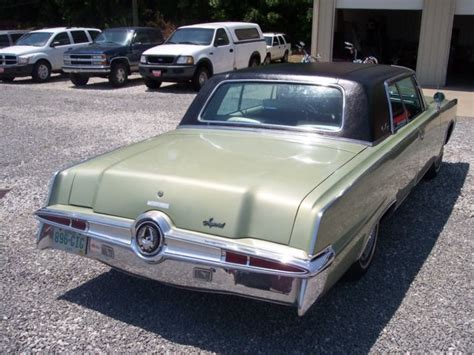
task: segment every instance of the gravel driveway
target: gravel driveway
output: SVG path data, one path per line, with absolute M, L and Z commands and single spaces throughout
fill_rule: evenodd
M 0 84 L 0 189 L 11 188 L 0 201 L 0 353 L 16 351 L 145 351 L 245 353 L 360 353 L 388 351 L 474 351 L 473 340 L 473 264 L 474 196 L 473 192 L 474 134 L 474 119 L 460 119 L 451 141 L 445 150 L 445 160 L 440 174 L 434 181 L 421 183 L 396 213 L 382 224 L 380 244 L 373 267 L 359 283 L 340 282 L 303 318 L 298 318 L 294 309 L 234 297 L 199 293 L 169 287 L 121 274 L 97 262 L 60 252 L 36 250 L 34 239 L 37 224 L 31 215 L 44 202 L 51 173 L 66 165 L 127 144 L 145 139 L 175 127 L 195 94 L 185 86 L 170 85 L 156 92 L 149 92 L 139 79 L 133 79 L 126 88 L 112 90 L 105 80 L 97 79 L 85 88 L 72 88 L 68 80 L 57 77 L 49 84 L 34 84 L 29 80 L 19 80 L 11 84 Z

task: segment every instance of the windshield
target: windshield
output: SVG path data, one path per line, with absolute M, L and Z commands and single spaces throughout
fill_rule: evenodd
M 41 47 L 45 45 L 51 37 L 53 33 L 47 32 L 35 32 L 31 33 L 28 33 L 22 36 L 16 43 L 16 45 L 31 46 L 36 46 Z
M 124 46 L 129 44 L 131 40 L 133 33 L 133 32 L 125 29 L 123 30 L 106 30 L 98 35 L 94 41 L 94 42 L 99 44 L 108 43 L 112 43 Z
M 266 37 L 265 35 L 264 39 L 265 37 L 266 45 L 268 46 L 272 46 L 272 37 Z
M 208 45 L 212 42 L 214 31 L 213 29 L 193 28 L 183 28 L 175 31 L 166 43 L 169 44 L 183 44 L 204 45 Z
M 269 82 L 233 82 L 220 85 L 214 93 L 200 116 L 200 121 L 242 125 L 266 126 L 266 125 L 330 131 L 339 131 L 342 127 L 343 105 L 343 94 L 340 89 L 333 87 L 305 84 Z

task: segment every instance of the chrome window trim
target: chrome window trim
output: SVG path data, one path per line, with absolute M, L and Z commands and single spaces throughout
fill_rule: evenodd
M 343 130 L 345 123 L 346 99 L 346 94 L 344 89 L 340 84 L 319 83 L 312 81 L 287 80 L 269 79 L 228 79 L 222 81 L 216 85 L 208 96 L 201 109 L 196 120 L 199 122 L 205 123 L 211 126 L 217 125 L 242 127 L 246 125 L 250 127 L 267 127 L 276 129 L 291 130 L 305 132 L 311 132 L 315 133 L 319 132 L 330 133 L 338 133 Z M 255 83 L 260 83 L 258 82 L 266 83 L 289 84 L 311 85 L 315 86 L 332 87 L 338 89 L 342 94 L 342 111 L 340 127 L 336 130 L 330 130 L 311 128 L 298 128 L 298 126 L 293 126 L 270 124 L 259 124 L 259 125 L 240 122 L 237 123 L 225 121 L 218 121 L 202 120 L 202 114 L 219 87 L 225 84 L 232 83 L 248 83 L 246 82 Z

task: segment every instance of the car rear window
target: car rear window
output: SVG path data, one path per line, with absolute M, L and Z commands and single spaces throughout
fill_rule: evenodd
M 226 82 L 217 87 L 200 115 L 199 120 L 204 122 L 221 124 L 261 126 L 277 126 L 308 130 L 338 131 L 342 128 L 343 118 L 343 93 L 339 88 L 335 87 L 296 83 L 276 82 Z
M 71 34 L 73 38 L 74 43 L 88 43 L 89 41 L 89 40 L 85 32 L 86 31 L 79 30 L 75 30 L 77 31 L 71 31 Z
M 235 29 L 235 34 L 239 41 L 240 40 L 246 40 L 259 39 L 260 37 L 260 35 L 257 29 L 255 28 L 242 28 L 240 29 Z

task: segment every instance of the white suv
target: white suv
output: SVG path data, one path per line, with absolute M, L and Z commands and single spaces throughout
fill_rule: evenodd
M 172 34 L 164 44 L 152 48 L 144 52 L 141 58 L 139 67 L 140 73 L 143 77 L 148 88 L 159 88 L 162 82 L 176 82 L 191 81 L 198 91 L 212 75 L 238 69 L 260 65 L 266 56 L 266 46 L 261 29 L 257 24 L 241 22 L 222 22 L 220 23 L 207 23 L 180 27 Z
M 101 31 L 97 29 L 89 28 L 62 28 L 54 28 L 38 30 L 30 32 L 21 37 L 14 46 L 4 48 L 0 50 L 0 80 L 7 82 L 11 82 L 16 77 L 32 76 L 35 81 L 39 82 L 43 82 L 48 80 L 52 72 L 60 72 L 63 64 L 63 55 L 67 50 L 90 44 L 93 40 Z

